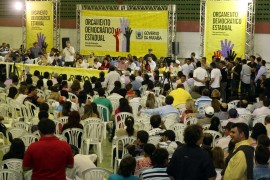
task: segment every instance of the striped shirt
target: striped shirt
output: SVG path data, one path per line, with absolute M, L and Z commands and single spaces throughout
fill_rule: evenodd
M 155 168 L 151 169 L 148 169 L 142 172 L 141 176 L 143 180 L 170 180 L 170 178 L 168 174 L 167 173 L 167 168 Z

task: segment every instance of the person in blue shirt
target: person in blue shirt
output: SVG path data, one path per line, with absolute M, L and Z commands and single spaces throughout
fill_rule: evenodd
M 263 180 L 270 179 L 270 169 L 268 165 L 269 155 L 269 150 L 268 148 L 263 146 L 264 145 L 259 145 L 256 147 L 255 154 L 255 160 L 256 164 L 253 170 L 253 172 L 254 180 Z
M 178 115 L 177 119 L 179 119 L 179 112 L 177 108 L 176 110 L 176 108 L 172 106 L 174 99 L 172 96 L 167 96 L 165 99 L 165 104 L 167 105 L 163 106 L 159 107 L 160 108 L 150 109 L 145 109 L 140 111 L 140 113 L 146 113 L 152 115 L 160 115 L 162 118 L 169 114 L 174 113 Z
M 209 89 L 205 89 L 207 88 L 203 89 L 202 94 L 202 96 L 195 101 L 195 104 L 196 108 L 197 108 L 203 105 L 207 104 L 211 104 L 212 100 L 209 96 L 210 94 L 210 93 Z
M 119 170 L 118 168 L 117 174 L 114 174 L 109 177 L 108 180 L 138 180 L 138 177 L 134 176 L 133 174 L 135 170 L 136 165 L 136 161 L 134 157 L 130 156 L 126 156 L 128 157 L 123 158 L 120 163 Z

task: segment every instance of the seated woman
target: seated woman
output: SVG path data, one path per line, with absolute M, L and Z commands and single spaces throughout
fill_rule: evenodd
M 62 132 L 67 129 L 77 128 L 82 129 L 83 129 L 83 125 L 81 124 L 80 123 L 81 118 L 80 117 L 79 113 L 77 111 L 73 111 L 71 112 L 70 113 L 68 118 L 68 122 L 67 123 L 63 125 L 62 130 Z M 80 140 L 82 135 L 79 136 L 79 141 L 78 148 L 80 148 L 81 144 L 80 145 L 81 140 Z M 69 136 L 66 134 L 64 134 L 66 137 L 69 143 Z
M 59 112 L 58 117 L 69 116 L 69 115 L 71 111 L 71 106 L 72 106 L 71 102 L 67 101 L 66 100 L 63 104 L 62 109 L 62 111 L 59 110 Z
M 186 110 L 182 112 L 181 118 L 180 119 L 180 123 L 184 123 L 184 120 L 194 116 L 196 115 L 197 111 L 195 107 L 195 104 L 193 100 L 192 99 L 188 99 L 185 104 Z
M 125 112 L 132 113 L 132 108 L 129 104 L 128 100 L 124 98 L 121 98 L 119 101 L 119 106 L 115 111 L 115 115 L 117 115 L 119 113 Z M 111 140 L 113 139 L 116 127 L 115 120 L 114 121 L 114 116 L 112 116 L 113 123 L 114 123 L 111 136 Z M 120 121 L 120 117 L 116 120 Z
M 25 151 L 25 147 L 24 143 L 21 139 L 17 138 L 14 138 L 11 143 L 10 150 L 4 155 L 2 160 L 13 159 L 23 159 Z
M 53 86 L 52 88 L 51 86 L 51 93 L 48 99 L 52 99 L 58 101 L 60 97 L 59 90 L 57 86 Z
M 96 103 L 92 102 L 91 104 L 86 104 L 84 107 L 84 113 L 81 118 L 81 120 L 83 120 L 91 117 L 95 117 L 100 118 L 99 112 L 97 111 L 97 107 Z
M 123 158 L 120 163 L 119 168 L 117 172 L 117 174 L 114 174 L 109 177 L 108 180 L 138 180 L 138 177 L 134 176 L 133 173 L 135 169 L 136 165 L 136 161 L 134 157 L 128 156 L 124 158 Z
M 110 65 L 109 60 L 106 56 L 103 60 L 103 61 L 100 67 L 99 66 L 99 70 L 104 70 L 109 69 Z
M 21 85 L 16 96 L 15 97 L 16 101 L 20 104 L 23 104 L 24 99 L 27 97 L 28 90 L 26 85 Z
M 138 173 L 143 169 L 152 167 L 152 163 L 150 158 L 152 155 L 156 148 L 153 144 L 146 144 L 144 147 L 144 156 L 143 158 L 139 158 L 137 161 L 136 167 L 135 169 L 135 173 L 133 174 L 137 175 L 141 175 Z

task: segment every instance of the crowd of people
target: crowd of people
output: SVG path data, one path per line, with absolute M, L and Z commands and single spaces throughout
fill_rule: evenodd
M 85 169 L 86 163 L 92 168 L 96 167 L 93 160 L 81 157 L 77 150 L 82 146 L 71 147 L 66 143 L 58 140 L 54 135 L 55 130 L 62 132 L 67 129 L 77 128 L 84 129 L 83 123 L 85 119 L 93 117 L 102 118 L 105 122 L 112 121 L 112 125 L 107 127 L 110 141 L 123 136 L 136 137 L 136 142 L 129 144 L 119 144 L 118 153 L 114 148 L 113 159 L 123 156 L 117 172 L 108 178 L 112 180 L 117 179 L 168 179 L 227 179 L 255 179 L 270 178 L 270 170 L 268 166 L 270 142 L 269 137 L 270 133 L 269 84 L 269 80 L 266 76 L 267 71 L 265 67 L 266 61 L 259 57 L 250 56 L 249 60 L 238 58 L 227 57 L 223 60 L 216 56 L 212 56 L 212 62 L 208 66 L 205 56 L 201 60 L 195 59 L 195 53 L 191 53 L 191 58 L 186 58 L 183 65 L 177 60 L 165 59 L 158 60 L 150 48 L 149 53 L 144 57 L 138 59 L 134 56 L 113 58 L 109 56 L 104 57 L 101 64 L 92 52 L 89 62 L 94 62 L 93 67 L 108 71 L 107 75 L 100 71 L 100 77 L 92 77 L 83 80 L 81 76 L 77 76 L 73 79 L 56 73 L 52 76 L 48 71 L 41 74 L 38 70 L 33 74 L 11 75 L 11 79 L 6 79 L 4 74 L 0 76 L 0 85 L 2 93 L 6 93 L 8 98 L 15 100 L 19 104 L 23 104 L 28 101 L 39 107 L 36 119 L 33 123 L 31 129 L 33 133 L 39 129 L 41 139 L 29 146 L 26 152 L 23 144 L 20 139 L 14 138 L 9 152 L 4 156 L 3 160 L 11 158 L 23 159 L 24 170 L 33 169 L 33 179 L 40 179 L 53 176 L 61 179 L 65 177 L 65 168 L 75 165 L 80 169 Z M 79 66 L 87 68 L 91 66 L 80 56 L 76 57 L 75 51 L 68 41 L 67 46 L 63 51 L 63 60 L 57 61 L 55 65 Z M 125 112 L 132 114 L 124 119 L 124 128 L 117 128 L 118 115 Z M 56 127 L 52 120 L 68 115 L 68 122 L 61 127 Z M 151 124 L 149 129 L 137 129 L 136 122 Z M 6 134 L 6 128 L 2 117 L 0 131 Z M 98 104 L 107 107 L 108 111 L 98 112 Z M 147 140 L 154 136 L 160 137 L 160 141 L 156 143 Z M 179 137 L 179 131 L 173 127 L 182 124 L 182 133 Z M 60 57 L 59 52 L 52 51 L 53 56 Z M 263 117 L 263 121 L 257 122 L 256 118 Z M 33 53 L 39 56 L 39 52 L 32 49 Z M 123 155 L 123 149 L 127 149 L 128 153 Z M 70 98 L 69 93 L 73 94 L 76 98 Z M 53 99 L 54 103 L 50 104 L 48 99 Z M 112 99 L 117 99 L 117 107 Z M 237 104 L 229 103 L 237 99 Z M 219 137 L 214 136 L 211 132 L 217 133 Z M 41 65 L 48 65 L 43 60 Z M 47 156 L 41 156 L 45 151 Z M 82 176 L 82 170 L 77 173 Z M 42 97 L 40 92 L 45 92 Z M 167 118 L 173 114 L 173 118 Z

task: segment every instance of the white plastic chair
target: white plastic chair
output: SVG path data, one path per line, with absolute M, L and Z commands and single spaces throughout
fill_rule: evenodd
M 203 130 L 205 131 L 209 129 L 211 124 L 206 124 L 202 125 Z
M 151 130 L 152 126 L 151 127 L 150 121 L 144 121 L 143 124 L 143 129 L 144 131 L 148 131 Z
M 82 149 L 83 153 L 87 155 L 89 154 L 89 148 L 91 144 L 94 145 L 96 145 L 97 149 L 97 154 L 101 164 L 103 160 L 103 151 L 102 146 L 104 127 L 104 123 L 100 122 L 91 122 L 87 124 L 85 124 L 84 129 L 84 136 L 82 142 L 83 144 Z
M 57 119 L 62 122 L 64 124 L 66 124 L 68 121 L 68 116 L 64 116 Z
M 161 119 L 164 121 L 165 126 L 167 129 L 172 125 L 175 123 L 179 122 L 179 114 L 175 113 L 171 113 L 166 115 Z
M 213 148 L 216 144 L 215 140 L 216 142 L 216 138 L 217 139 L 222 137 L 222 134 L 216 131 L 210 130 L 204 130 L 203 134 L 204 133 L 208 133 L 212 135 L 213 136 L 213 140 L 212 144 Z
M 125 119 L 129 116 L 133 117 L 133 114 L 126 112 L 121 112 L 115 115 L 115 119 L 116 131 L 121 128 L 124 128 L 125 126 Z
M 127 148 L 124 147 L 124 145 L 129 144 L 133 144 L 136 140 L 136 138 L 132 136 L 131 137 L 127 136 L 124 136 L 116 138 L 114 146 L 112 146 L 112 153 L 115 146 L 116 150 L 116 155 L 114 165 L 114 173 L 116 173 L 117 168 L 118 170 L 118 165 L 122 158 L 127 154 L 128 154 L 128 152 Z M 118 152 L 121 151 L 122 151 L 122 156 L 120 157 Z M 119 145 L 119 144 L 122 144 L 121 149 Z
M 9 128 L 8 130 L 7 128 L 6 135 L 6 136 L 8 140 L 8 142 L 11 142 L 10 135 L 12 136 L 12 139 L 21 137 L 22 136 L 28 133 L 25 129 L 21 128 Z
M 75 99 L 76 99 L 77 102 L 78 98 L 75 94 L 74 94 L 70 92 L 68 92 L 69 98 L 70 100 Z
M 35 135 L 31 134 L 26 134 L 28 135 L 24 135 L 19 138 L 23 141 L 26 148 L 27 149 L 30 145 L 31 144 L 39 140 L 39 137 Z
M 173 125 L 169 128 L 174 131 L 176 136 L 176 140 L 182 143 L 184 143 L 184 136 L 183 138 L 184 131 L 186 127 L 186 125 L 179 123 L 177 123 Z
M 28 132 L 32 131 L 31 130 L 31 126 L 28 124 L 24 122 L 15 122 L 15 124 L 14 122 L 12 126 L 15 128 L 20 128 L 24 129 Z
M 230 107 L 235 108 L 236 108 L 237 104 L 241 101 L 239 100 L 234 100 L 230 102 L 229 101 L 228 106 L 231 105 L 233 105 Z M 228 109 L 229 109 L 229 108 L 228 107 Z
M 83 178 L 84 179 L 86 180 L 87 179 L 100 180 L 109 179 L 107 178 L 113 174 L 112 172 L 107 170 L 103 168 L 90 168 L 92 169 L 88 169 L 82 172 Z
M 86 119 L 80 121 L 80 122 L 83 126 L 91 122 L 101 122 L 103 121 L 99 118 L 95 117 L 91 117 Z
M 161 92 L 161 88 L 159 87 L 154 87 L 153 89 L 156 96 L 159 96 Z
M 55 124 L 56 127 L 55 134 L 59 135 L 60 133 L 61 135 L 61 130 L 64 124 L 61 120 L 57 119 L 55 120 L 53 120 Z
M 22 172 L 22 160 L 20 159 L 9 159 L 2 161 L 0 164 L 0 168 L 3 169 L 13 170 L 19 172 L 19 173 Z
M 83 136 L 83 130 L 79 128 L 70 128 L 72 129 L 67 129 L 62 132 L 62 133 L 67 139 L 68 143 L 73 145 L 79 148 L 80 148 L 79 145 L 81 145 L 82 140 Z
M 109 113 L 110 115 L 109 109 L 107 107 L 100 104 L 97 104 L 97 109 L 100 115 L 100 118 L 103 122 L 105 126 L 104 131 L 104 139 L 106 139 L 106 128 L 108 123 L 112 123 L 108 121 L 110 120 L 110 118 Z
M 3 180 L 22 180 L 22 174 L 16 171 L 7 169 L 1 169 L 0 172 L 0 179 Z
M 141 122 L 134 122 L 134 129 L 137 129 L 135 130 L 139 131 L 144 129 L 144 124 Z
M 14 121 L 14 118 L 13 118 L 11 109 L 9 105 L 5 104 L 1 104 L 0 107 L 0 113 L 2 117 L 3 115 L 4 121 L 3 119 L 3 123 L 7 128 L 11 128 Z
M 138 113 L 140 105 L 140 103 L 138 102 L 129 102 L 129 104 L 132 108 L 133 116 L 135 120 L 138 118 Z
M 160 141 L 161 137 L 162 136 L 149 136 L 148 143 L 150 143 L 156 146 L 157 146 Z
M 145 108 L 146 106 L 147 96 L 141 96 L 140 101 L 139 101 L 142 108 Z
M 37 96 L 41 98 L 46 99 L 46 95 L 45 92 L 40 89 L 37 89 Z
M 4 146 L 0 146 L 0 152 L 3 156 L 4 155 L 10 150 L 10 145 L 2 145 Z
M 36 112 L 38 108 L 37 107 L 37 106 L 32 103 L 28 101 L 25 101 L 24 104 L 26 105 L 28 112 L 28 116 L 33 117 L 35 117 Z
M 139 89 L 141 93 L 141 96 L 144 96 L 146 91 L 148 87 L 147 85 L 144 85 L 139 88 Z
M 205 114 L 205 108 L 211 106 L 211 104 L 204 104 L 200 106 L 199 105 L 198 110 L 199 114 Z
M 115 110 L 119 107 L 119 100 L 110 100 L 113 108 L 112 114 L 114 114 Z
M 26 172 L 24 174 L 24 180 L 32 180 L 32 170 L 30 170 Z
M 185 108 L 185 103 L 181 103 L 174 106 L 174 107 L 178 109 Z
M 65 141 L 67 142 L 67 138 L 63 135 L 57 134 L 54 135 L 60 140 Z

